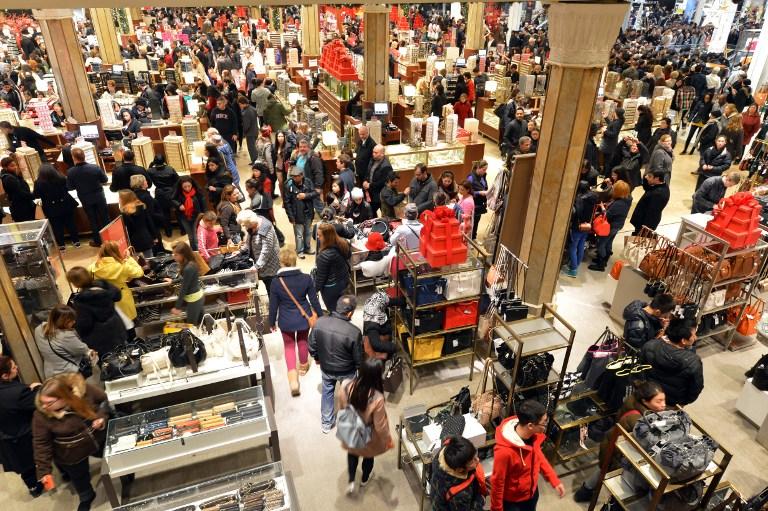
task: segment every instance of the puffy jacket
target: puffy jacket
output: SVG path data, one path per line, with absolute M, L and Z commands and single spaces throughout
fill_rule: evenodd
M 167 165 L 156 166 L 152 165 L 147 169 L 147 173 L 151 178 L 155 186 L 155 199 L 170 199 L 174 196 L 179 178 L 179 176 L 175 169 Z
M 434 207 L 433 199 L 435 194 L 437 191 L 437 185 L 430 173 L 428 174 L 426 180 L 420 182 L 415 176 L 411 181 L 410 186 L 409 201 L 416 204 L 419 214 L 424 211 Z
M 121 291 L 113 285 L 102 280 L 95 280 L 92 287 L 81 290 L 70 297 L 70 304 L 77 312 L 75 328 L 83 341 L 92 349 L 96 351 L 101 355 L 111 352 L 116 346 L 124 343 L 128 337 L 122 320 L 115 311 L 115 303 L 121 300 Z
M 332 312 L 330 316 L 319 317 L 309 336 L 308 345 L 310 355 L 318 362 L 323 372 L 332 375 L 340 376 L 352 374 L 356 371 L 363 359 L 363 343 L 362 334 L 358 327 L 351 323 L 349 319 L 336 312 Z
M 627 305 L 623 311 L 624 327 L 624 340 L 631 346 L 636 349 L 640 349 L 644 344 L 657 336 L 658 332 L 662 329 L 662 325 L 658 318 L 648 314 L 644 309 L 648 304 L 640 300 L 634 300 Z
M 706 178 L 714 176 L 721 176 L 724 172 L 730 168 L 732 159 L 726 147 L 719 151 L 715 146 L 711 146 L 702 152 L 699 164 L 698 173 Z M 713 168 L 709 170 L 703 170 L 702 165 L 711 165 Z
M 432 511 L 483 511 L 485 498 L 485 482 L 478 483 L 478 474 L 474 472 L 469 474 L 457 471 L 448 466 L 445 461 L 444 452 L 445 448 L 441 448 L 438 455 L 432 460 L 432 474 L 430 482 L 433 489 L 433 498 Z M 459 485 L 466 485 L 459 491 Z M 452 495 L 448 493 L 453 489 Z
M 308 322 L 297 308 L 294 302 L 285 290 L 281 282 L 283 281 L 295 299 L 301 306 L 307 316 L 311 316 L 312 312 L 323 313 L 319 302 L 312 278 L 296 267 L 281 268 L 270 284 L 269 301 L 269 323 L 273 326 L 277 325 L 281 330 L 291 332 L 309 330 Z
M 318 291 L 322 291 L 323 287 L 329 287 L 341 284 L 343 288 L 348 283 L 350 274 L 350 269 L 348 260 L 349 256 L 342 253 L 336 246 L 321 250 L 318 254 L 316 260 L 316 267 L 315 286 Z M 343 240 L 339 243 L 346 243 Z
M 259 276 L 268 277 L 276 276 L 280 268 L 279 255 L 279 245 L 273 224 L 262 216 L 260 225 L 256 231 L 248 229 L 245 240 L 244 246 L 244 250 L 248 251 L 250 256 L 254 261 L 258 270 Z
M 533 445 L 528 445 L 520 438 L 515 429 L 519 421 L 515 415 L 504 420 L 496 429 L 494 453 L 494 465 L 491 477 L 491 511 L 503 511 L 503 502 L 519 502 L 531 499 L 537 490 L 539 475 L 542 471 L 547 480 L 554 488 L 561 482 L 540 448 L 547 437 L 541 433 L 533 434 Z
M 684 406 L 695 401 L 703 389 L 703 366 L 700 358 L 696 353 L 688 349 L 682 349 L 668 343 L 661 339 L 653 339 L 645 344 L 641 349 L 640 358 L 641 362 L 653 366 L 648 372 L 648 378 L 659 383 L 662 387 L 666 395 L 666 402 L 669 407 L 678 405 Z
M 121 290 L 121 298 L 117 304 L 125 315 L 130 319 L 135 319 L 137 314 L 132 293 L 130 289 L 127 285 L 127 281 L 143 276 L 144 274 L 143 270 L 136 260 L 131 257 L 126 258 L 122 263 L 111 257 L 104 257 L 89 265 L 89 271 L 98 279 L 102 279 Z

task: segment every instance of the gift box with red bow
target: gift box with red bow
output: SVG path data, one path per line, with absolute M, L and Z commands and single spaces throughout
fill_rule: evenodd
M 423 225 L 420 235 L 420 252 L 426 259 L 429 265 L 435 268 L 447 265 L 464 263 L 467 259 L 468 251 L 459 228 L 459 223 L 452 209 L 444 206 L 437 206 L 434 211 L 426 211 L 422 214 L 420 219 Z

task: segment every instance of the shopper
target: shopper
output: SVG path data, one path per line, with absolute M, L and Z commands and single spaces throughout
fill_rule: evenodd
M 76 266 L 67 271 L 67 279 L 77 291 L 70 296 L 68 304 L 76 310 L 76 317 L 75 330 L 88 347 L 95 351 L 100 356 L 113 351 L 116 347 L 125 343 L 127 339 L 127 332 L 125 324 L 117 312 L 116 303 L 121 300 L 121 290 L 104 280 L 94 280 L 92 273 L 84 267 Z
M 384 188 L 382 188 L 379 199 L 381 210 L 381 217 L 393 219 L 397 218 L 395 208 L 405 200 L 409 194 L 410 190 L 408 187 L 401 194 L 397 190 L 397 186 L 399 183 L 399 174 L 395 173 L 391 173 L 386 179 Z
M 352 407 L 365 424 L 370 425 L 371 436 L 364 448 L 352 448 L 342 442 L 342 446 L 347 452 L 348 480 L 347 495 L 353 495 L 356 489 L 356 475 L 358 463 L 362 457 L 362 474 L 360 486 L 364 487 L 368 485 L 373 477 L 374 458 L 393 448 L 394 444 L 389 425 L 383 392 L 383 364 L 381 360 L 373 359 L 367 359 L 360 364 L 357 376 L 342 382 L 340 386 L 339 399 L 339 409 L 345 409 L 348 405 Z M 323 322 L 331 322 L 334 318 L 324 318 Z
M 666 172 L 660 170 L 652 171 L 649 170 L 644 177 L 643 187 L 645 191 L 643 195 L 639 200 L 631 217 L 630 222 L 634 228 L 633 235 L 637 235 L 643 226 L 646 226 L 652 230 L 656 229 L 660 223 L 663 211 L 669 201 L 670 194 L 669 187 L 665 182 Z
M 293 145 L 289 139 L 287 131 L 278 131 L 275 137 L 275 142 L 272 147 L 272 153 L 271 155 L 273 167 L 278 179 L 280 193 L 284 194 L 284 184 L 286 177 L 286 172 L 288 168 L 288 163 L 290 160 L 290 156 L 294 149 Z
M 582 261 L 583 261 L 586 241 L 592 230 L 592 220 L 595 209 L 597 198 L 594 192 L 590 191 L 587 181 L 580 181 L 579 186 L 572 210 L 570 224 L 568 253 L 569 251 L 569 264 L 563 269 L 563 273 L 568 276 L 573 278 L 577 277 L 579 268 Z
M 660 138 L 655 148 L 652 153 L 648 166 L 648 172 L 657 171 L 662 171 L 665 175 L 664 180 L 667 185 L 669 185 L 671 179 L 672 165 L 674 157 L 672 149 L 672 137 L 668 134 L 663 134 Z
M 113 192 L 130 189 L 130 180 L 133 175 L 143 175 L 147 180 L 148 186 L 151 187 L 153 183 L 151 178 L 143 167 L 135 164 L 135 156 L 133 150 L 126 150 L 123 154 L 123 162 L 112 171 L 111 176 L 112 180 L 109 188 Z
M 196 228 L 197 219 L 200 214 L 206 211 L 206 202 L 204 194 L 195 181 L 190 176 L 186 175 L 180 177 L 177 184 L 175 193 L 172 200 L 173 205 L 177 211 L 177 217 L 181 226 L 188 236 L 190 246 L 194 252 L 198 250 L 198 246 Z
M 702 99 L 695 101 L 688 115 L 688 119 L 690 123 L 688 135 L 681 155 L 686 153 L 691 142 L 695 140 L 695 135 L 699 132 L 701 128 L 699 125 L 704 125 L 709 120 L 713 105 L 711 93 L 705 93 Z M 692 152 L 695 147 L 695 141 L 692 145 Z
M 79 498 L 78 511 L 89 511 L 96 495 L 90 481 L 89 456 L 101 456 L 106 436 L 106 428 L 109 415 L 107 396 L 100 388 L 86 383 L 81 375 L 73 373 L 65 373 L 49 379 L 41 386 L 35 401 L 36 408 L 32 420 L 34 455 L 38 481 L 52 480 L 52 465 L 55 461 L 57 467 L 70 478 Z
M 86 162 L 85 155 L 81 148 L 72 148 L 71 154 L 75 165 L 67 170 L 67 189 L 76 190 L 78 198 L 88 218 L 92 235 L 92 241 L 88 244 L 93 247 L 101 246 L 100 230 L 109 223 L 109 213 L 103 187 L 108 181 L 106 173 L 96 165 Z
M 473 117 L 472 103 L 468 99 L 467 93 L 461 93 L 458 100 L 453 104 L 454 112 L 458 117 L 458 128 L 464 128 L 464 123 L 465 119 Z
M 658 413 L 666 410 L 666 396 L 661 386 L 657 382 L 635 380 L 633 393 L 627 397 L 616 415 L 616 421 L 624 430 L 631 433 L 639 420 L 649 413 Z M 600 477 L 600 471 L 597 467 L 589 477 L 574 494 L 574 501 L 579 502 L 590 502 Z M 600 445 L 599 458 L 601 462 L 605 464 L 608 449 L 613 432 L 609 431 Z M 618 465 L 616 452 L 614 449 L 614 456 L 611 462 L 611 471 L 614 465 Z
M 335 425 L 336 417 L 334 402 L 335 387 L 336 383 L 353 378 L 363 359 L 363 346 L 362 333 L 351 321 L 357 303 L 354 295 L 343 295 L 338 301 L 331 315 L 319 317 L 309 336 L 309 353 L 320 367 L 322 376 L 321 407 L 321 414 L 322 432 L 328 434 Z
M 679 318 L 674 318 L 669 321 L 663 337 L 653 339 L 644 344 L 640 352 L 640 363 L 652 365 L 648 373 L 648 379 L 660 383 L 666 395 L 667 405 L 671 407 L 688 405 L 696 401 L 704 386 L 702 361 L 692 348 L 696 341 L 696 325 L 687 319 Z
M 0 160 L 0 167 L 2 167 L 0 174 L 0 181 L 6 196 L 10 204 L 11 216 L 14 222 L 21 222 L 35 220 L 36 206 L 34 200 L 34 196 L 29 187 L 13 157 L 8 156 Z
M 698 176 L 696 186 L 697 191 L 707 179 L 711 177 L 720 176 L 731 167 L 732 155 L 728 152 L 726 136 L 721 135 L 716 138 L 714 145 L 708 148 L 702 152 L 697 172 Z
M 487 177 L 488 164 L 486 160 L 482 160 L 474 162 L 467 180 L 470 184 L 474 201 L 474 208 L 472 230 L 472 239 L 476 239 L 478 228 L 482 215 L 487 212 L 487 202 L 486 198 L 488 190 Z
M 613 253 L 613 243 L 615 238 L 619 231 L 623 228 L 631 207 L 632 199 L 629 183 L 620 180 L 613 184 L 611 202 L 602 208 L 610 225 L 610 230 L 608 236 L 597 236 L 598 257 L 588 268 L 595 271 L 604 271 L 609 259 Z
M 248 100 L 245 96 L 240 96 L 237 100 L 238 107 L 240 108 L 241 114 L 243 136 L 246 142 L 250 164 L 258 159 L 256 148 L 256 140 L 258 133 L 258 114 L 255 108 L 251 106 Z
M 623 332 L 625 343 L 635 350 L 639 350 L 650 340 L 662 336 L 669 322 L 670 317 L 676 305 L 672 295 L 665 293 L 655 295 L 649 304 L 638 299 L 631 302 L 623 309 L 624 328 Z
M 234 157 L 234 153 L 230 146 L 215 129 L 211 128 L 205 132 L 209 134 L 205 148 L 206 164 L 210 158 L 218 160 L 220 167 L 226 169 L 230 176 L 232 184 L 239 187 L 240 177 L 239 172 Z
M 158 207 L 158 211 L 161 215 L 162 220 L 161 225 L 167 238 L 172 235 L 171 212 L 173 205 L 173 197 L 178 186 L 179 176 L 175 169 L 166 164 L 165 157 L 158 153 L 147 170 L 148 174 L 155 186 L 155 193 L 154 197 Z
M 331 189 L 326 198 L 326 206 L 332 208 L 334 216 L 344 216 L 350 202 L 350 193 L 346 188 L 344 181 L 342 181 L 340 177 L 335 177 L 331 185 Z
M 386 186 L 386 180 L 394 171 L 389 161 L 385 155 L 385 150 L 383 145 L 378 144 L 373 148 L 372 157 L 364 179 L 362 185 L 363 190 L 367 191 L 370 206 L 373 214 L 377 215 L 381 206 L 380 199 L 382 189 Z
M 742 142 L 742 155 L 743 155 L 745 147 L 749 145 L 754 135 L 759 131 L 761 124 L 761 120 L 757 104 L 751 104 L 742 116 L 743 139 Z
M 263 117 L 264 121 L 262 127 L 267 126 L 271 127 L 272 131 L 278 131 L 286 129 L 288 122 L 288 117 L 293 109 L 287 107 L 272 94 L 269 94 L 264 111 Z
M 613 155 L 618 145 L 618 138 L 624 123 L 624 108 L 617 107 L 609 116 L 606 120 L 606 127 L 603 134 L 599 149 L 603 158 L 604 166 L 609 164 L 612 161 Z
M 355 155 L 355 167 L 357 175 L 357 182 L 360 183 L 368 179 L 368 171 L 373 155 L 373 151 L 376 145 L 375 141 L 370 136 L 368 127 L 363 125 L 358 129 L 359 139 L 356 146 Z
M 23 384 L 18 377 L 18 367 L 12 357 L 0 355 L 0 456 L 4 470 L 17 473 L 27 488 L 30 495 L 35 498 L 41 495 L 43 491 L 43 487 L 36 476 L 31 428 L 33 413 L 35 409 L 35 399 L 41 383 Z
M 525 119 L 525 110 L 519 107 L 514 110 L 514 119 L 507 123 L 503 133 L 501 146 L 503 155 L 509 154 L 518 147 L 520 138 L 528 135 L 527 122 Z
M 64 228 L 68 230 L 73 246 L 79 249 L 80 245 L 79 233 L 75 221 L 75 213 L 78 203 L 69 193 L 66 186 L 66 178 L 51 165 L 46 163 L 40 166 L 38 177 L 34 184 L 33 191 L 33 196 L 40 199 L 44 215 L 50 222 L 56 242 L 61 251 L 65 249 Z
M 732 157 L 734 163 L 738 163 L 741 158 L 743 150 L 744 131 L 742 124 L 742 116 L 738 113 L 733 113 L 727 120 L 720 132 L 720 134 L 726 138 L 726 147 L 729 153 Z
M 450 103 L 450 99 L 446 96 L 444 87 L 440 84 L 434 85 L 434 93 L 431 99 L 431 106 L 430 111 L 432 116 L 442 119 L 443 115 L 443 106 Z
M 279 251 L 280 270 L 270 284 L 269 295 L 269 323 L 273 332 L 279 327 L 284 343 L 284 351 L 289 385 L 293 397 L 300 395 L 299 375 L 305 375 L 310 367 L 308 355 L 308 335 L 312 316 L 317 317 L 322 311 L 314 285 L 313 279 L 296 267 L 297 255 L 293 248 L 285 247 Z M 298 346 L 299 371 L 296 367 L 296 354 Z
M 650 155 L 645 145 L 636 138 L 629 136 L 625 136 L 616 149 L 613 159 L 609 167 L 611 172 L 620 167 L 626 170 L 626 178 L 623 179 L 629 184 L 632 189 L 642 184 L 641 169 L 650 159 Z
M 237 189 L 232 185 L 227 185 L 222 188 L 221 199 L 217 206 L 218 220 L 227 243 L 239 245 L 241 241 L 241 234 L 240 227 L 237 221 L 237 216 L 241 209 L 239 203 L 240 198 Z
M 306 255 L 314 254 L 310 247 L 311 227 L 314 216 L 313 203 L 318 194 L 310 180 L 306 178 L 303 170 L 298 167 L 293 167 L 290 172 L 290 177 L 286 184 L 286 194 L 284 198 L 284 207 L 290 223 L 293 225 L 296 248 L 299 258 L 304 259 Z
M 187 242 L 177 242 L 173 249 L 173 259 L 179 266 L 179 276 L 175 281 L 179 286 L 175 303 L 170 313 L 177 315 L 185 314 L 185 321 L 195 325 L 201 322 L 204 312 L 204 305 L 205 297 L 200 282 L 200 269 L 195 261 L 193 252 Z
M 366 299 L 363 308 L 363 334 L 367 339 L 372 350 L 378 358 L 389 358 L 398 351 L 398 345 L 392 340 L 392 324 L 388 313 L 392 307 L 401 307 L 405 305 L 405 297 L 389 297 L 383 289 L 378 289 Z
M 38 153 L 42 162 L 46 162 L 47 158 L 42 146 L 53 147 L 57 145 L 48 140 L 45 136 L 30 128 L 23 126 L 15 126 L 7 121 L 0 121 L 0 133 L 6 135 L 10 144 L 9 151 L 15 153 L 19 147 L 25 146 L 35 149 Z
M 268 126 L 264 126 L 259 132 L 254 146 L 256 159 L 252 163 L 258 162 L 263 166 L 270 180 L 274 182 L 276 181 L 275 169 L 272 160 L 272 155 L 271 128 Z
M 207 211 L 198 215 L 196 237 L 198 252 L 206 263 L 210 261 L 211 257 L 220 253 L 219 244 L 219 236 L 222 232 L 222 227 L 216 224 L 219 217 L 212 211 Z
M 49 378 L 58 374 L 79 371 L 79 364 L 82 359 L 96 355 L 80 338 L 75 329 L 76 321 L 76 312 L 72 307 L 60 304 L 52 308 L 49 313 L 47 322 L 42 323 L 35 328 L 34 335 L 36 344 L 42 358 L 45 378 Z
M 116 241 L 106 241 L 99 250 L 96 261 L 88 267 L 95 279 L 103 279 L 121 290 L 121 299 L 116 305 L 116 310 L 125 323 L 129 339 L 133 339 L 135 335 L 133 321 L 137 315 L 132 292 L 128 286 L 128 282 L 144 275 L 143 269 L 129 253 L 127 248 L 124 254 L 120 252 L 120 248 Z
M 671 147 L 674 148 L 677 140 L 677 134 L 672 128 L 672 122 L 670 118 L 666 117 L 659 121 L 659 127 L 654 132 L 649 147 L 652 152 L 655 150 L 662 136 L 666 135 L 670 135 L 671 139 Z
M 401 244 L 407 250 L 411 251 L 418 250 L 420 245 L 420 233 L 423 226 L 418 219 L 419 213 L 417 206 L 413 202 L 405 205 L 403 222 L 393 230 L 389 241 L 391 246 L 393 247 L 392 252 L 394 253 L 398 244 Z
M 517 408 L 517 415 L 503 420 L 496 430 L 496 444 L 494 448 L 494 467 L 491 477 L 491 511 L 535 511 L 539 496 L 538 485 L 539 475 L 542 471 L 547 481 L 554 487 L 561 498 L 565 495 L 565 489 L 542 451 L 541 447 L 546 438 L 545 432 L 548 424 L 547 410 L 541 403 L 531 400 L 525 400 Z
M 488 494 L 486 478 L 475 447 L 469 440 L 460 436 L 451 435 L 444 439 L 442 445 L 432 462 L 432 473 L 430 481 L 433 490 L 432 511 L 483 511 L 485 503 L 485 499 Z
M 720 120 L 722 117 L 722 112 L 713 110 L 710 114 L 709 119 L 703 128 L 698 140 L 699 150 L 700 154 L 703 154 L 706 150 L 714 145 L 719 134 L 720 130 Z M 689 154 L 693 154 L 697 144 L 694 144 Z
M 353 224 L 357 225 L 370 219 L 374 218 L 374 216 L 369 203 L 364 200 L 364 193 L 362 189 L 357 187 L 352 189 L 350 194 L 351 200 L 350 204 L 345 214 L 347 218 L 352 219 Z
M 416 163 L 414 170 L 414 177 L 411 182 L 409 188 L 408 201 L 416 204 L 419 213 L 426 210 L 430 210 L 434 208 L 433 198 L 438 186 L 428 171 L 426 164 L 422 163 Z
M 271 288 L 271 282 L 280 269 L 279 250 L 279 245 L 276 233 L 272 223 L 268 219 L 249 210 L 245 210 L 237 214 L 237 223 L 245 229 L 246 233 L 245 239 L 240 251 L 246 253 L 254 261 L 259 279 L 263 281 L 268 293 Z
M 233 185 L 232 174 L 224 167 L 224 160 L 219 158 L 209 158 L 206 163 L 206 169 L 205 176 L 209 202 L 213 205 L 219 204 L 224 187 L 228 185 Z
M 250 95 L 250 99 L 256 110 L 259 120 L 260 126 L 264 127 L 263 117 L 270 91 L 264 86 L 264 80 L 260 78 L 256 78 L 255 86 Z
M 233 153 L 237 153 L 238 127 L 238 121 L 235 113 L 230 106 L 226 95 L 220 95 L 216 100 L 216 107 L 209 112 L 210 126 L 216 129 L 218 133 L 222 138 L 230 147 Z
M 634 129 L 636 132 L 637 140 L 648 147 L 651 141 L 652 135 L 652 127 L 654 120 L 653 114 L 649 106 L 645 105 L 641 105 L 637 107 L 637 120 Z
M 692 213 L 708 213 L 724 198 L 727 188 L 738 185 L 741 180 L 741 174 L 737 171 L 733 171 L 726 175 L 707 178 L 697 190 L 693 198 Z
M 475 215 L 474 212 L 475 205 L 472 193 L 472 185 L 467 179 L 458 184 L 458 206 L 461 210 L 460 217 L 460 232 L 466 236 L 471 237 L 474 230 L 473 224 Z
M 317 195 L 313 199 L 313 206 L 318 215 L 323 209 L 321 198 L 325 176 L 325 171 L 322 160 L 318 154 L 311 150 L 308 140 L 300 140 L 298 144 L 295 157 L 295 166 L 303 171 L 305 177 L 305 181 L 312 184 Z
M 139 200 L 134 192 L 128 189 L 120 190 L 118 198 L 119 202 L 119 207 L 130 241 L 131 245 L 136 252 L 142 254 L 145 258 L 149 258 L 153 257 L 153 247 L 158 241 L 157 236 L 158 231 L 150 214 L 145 204 Z
M 315 287 L 321 295 L 326 308 L 329 312 L 333 312 L 335 306 L 349 283 L 351 274 L 349 263 L 351 252 L 351 247 L 348 241 L 338 236 L 333 225 L 325 223 L 319 226 L 317 235 L 318 241 L 318 252 L 316 263 Z

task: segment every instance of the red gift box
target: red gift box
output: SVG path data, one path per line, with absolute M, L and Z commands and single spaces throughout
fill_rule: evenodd
M 475 325 L 478 320 L 478 315 L 479 301 L 470 301 L 447 305 L 445 309 L 444 323 L 443 327 L 445 330 Z
M 749 247 L 754 246 L 760 238 L 761 232 L 759 226 L 760 214 L 762 207 L 749 192 L 740 192 L 721 200 L 713 211 L 714 219 L 708 222 L 705 230 L 729 243 L 731 250 L 738 250 Z
M 433 212 L 425 211 L 421 217 L 423 227 L 420 233 L 420 252 L 426 259 L 429 265 L 435 268 L 452 264 L 459 264 L 465 262 L 469 253 L 459 228 L 459 223 L 451 209 L 440 205 Z

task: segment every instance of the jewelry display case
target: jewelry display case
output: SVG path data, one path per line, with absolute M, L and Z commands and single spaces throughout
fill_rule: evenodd
M 199 509 L 221 509 L 222 505 L 231 504 L 233 509 L 253 510 L 262 509 L 273 511 L 299 511 L 300 509 L 291 472 L 285 472 L 280 461 L 259 466 L 183 488 L 119 507 L 114 511 L 145 511 L 156 510 L 193 511 Z

